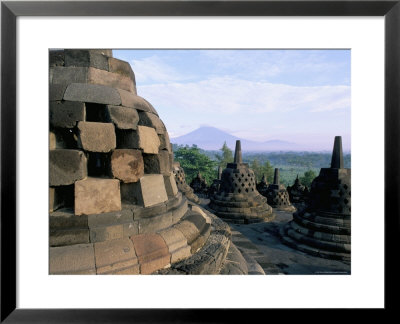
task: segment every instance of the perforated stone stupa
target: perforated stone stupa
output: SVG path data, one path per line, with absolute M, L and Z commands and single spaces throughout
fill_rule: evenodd
M 202 177 L 200 172 L 198 172 L 195 178 L 191 181 L 190 186 L 193 190 L 195 194 L 200 195 L 204 197 L 206 196 L 208 192 L 208 188 L 207 184 L 206 179 Z
M 307 187 L 301 184 L 301 183 L 297 174 L 297 176 L 292 186 L 288 186 L 287 190 L 289 194 L 290 201 L 294 204 L 299 204 L 303 203 L 307 200 L 309 192 Z
M 186 176 L 183 168 L 181 167 L 179 162 L 174 162 L 173 167 L 173 172 L 175 176 L 176 184 L 178 188 L 178 190 L 182 192 L 186 198 L 195 203 L 199 203 L 200 201 L 199 197 L 195 194 L 193 189 L 186 183 Z
M 242 163 L 241 142 L 236 140 L 235 154 L 233 163 L 228 163 L 226 168 L 222 172 L 221 182 L 219 190 L 214 196 L 210 198 L 209 208 L 218 216 L 228 221 L 236 223 L 243 223 L 245 224 L 273 220 L 272 208 L 267 203 L 267 198 L 260 195 L 256 188 L 256 182 L 254 172 L 249 168 L 247 163 Z
M 293 214 L 293 220 L 281 229 L 281 235 L 284 242 L 293 247 L 313 255 L 326 258 L 350 261 L 351 247 L 351 169 L 344 168 L 341 136 L 336 136 L 335 140 L 330 168 L 322 168 L 318 177 L 312 182 L 309 201 L 306 208 Z
M 267 197 L 268 203 L 274 208 L 278 210 L 287 211 L 295 211 L 295 207 L 291 204 L 288 192 L 283 184 L 280 183 L 279 173 L 279 169 L 275 167 L 274 176 L 274 182 L 268 185 L 267 191 L 263 191 L 263 195 Z
M 154 108 L 149 102 L 137 95 L 134 73 L 128 63 L 112 57 L 112 50 L 67 50 L 50 51 L 50 149 L 49 154 L 50 192 L 49 196 L 50 254 L 50 274 L 150 274 L 166 268 L 172 268 L 181 273 L 220 273 L 231 242 L 230 227 L 213 215 L 192 204 L 178 191 L 172 166 L 173 154 L 167 131 Z

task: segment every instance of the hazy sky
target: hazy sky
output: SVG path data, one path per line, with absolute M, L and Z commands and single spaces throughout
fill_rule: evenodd
M 350 50 L 113 50 L 114 57 L 127 61 L 131 64 L 135 74 L 138 94 L 153 104 L 166 126 L 171 138 L 183 135 L 202 126 L 213 126 L 245 139 L 260 141 L 276 139 L 289 141 L 317 149 L 332 149 L 334 136 L 339 135 L 343 136 L 343 148 L 347 151 L 350 147 L 350 104 L 351 100 Z

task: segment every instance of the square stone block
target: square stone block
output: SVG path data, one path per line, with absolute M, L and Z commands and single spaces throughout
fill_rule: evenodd
M 139 203 L 137 204 L 147 207 L 151 206 L 167 201 L 168 199 L 164 183 L 163 175 L 145 175 L 137 182 L 133 184 L 132 193 L 134 195 L 134 199 Z
M 166 130 L 165 126 L 158 116 L 152 113 L 148 112 L 140 112 L 139 115 L 139 125 L 141 125 L 153 128 L 156 130 L 157 134 L 163 134 L 167 131 Z
M 192 254 L 190 253 L 191 249 L 189 245 L 188 247 L 187 241 L 183 234 L 178 230 L 174 228 L 171 228 L 164 230 L 159 233 L 163 238 L 167 245 L 171 256 L 171 264 L 185 258 L 189 257 Z
M 65 65 L 64 64 L 64 50 L 54 50 L 49 52 L 49 63 L 50 67 L 61 66 Z
M 120 89 L 118 89 L 118 90 L 120 97 L 122 106 L 133 108 L 139 111 L 149 111 L 151 110 L 147 101 L 142 98 L 142 97 L 138 96 L 134 93 Z
M 169 174 L 172 170 L 170 163 L 168 151 L 160 151 L 159 154 L 145 154 L 143 155 L 144 163 L 144 170 L 145 174 Z
M 65 61 L 65 66 L 93 67 L 107 71 L 109 69 L 108 62 L 108 57 L 103 53 L 109 53 L 109 50 L 105 50 L 99 51 L 100 50 L 77 49 L 64 49 Z
M 125 183 L 137 182 L 144 174 L 144 163 L 141 151 L 140 150 L 126 149 L 117 149 L 113 151 L 111 158 L 111 165 L 112 173 L 115 178 L 119 179 Z
M 94 249 L 92 244 L 78 244 L 76 245 L 67 246 L 59 247 L 54 247 L 50 248 L 50 265 L 49 269 L 50 274 L 96 274 L 95 265 Z
M 49 100 L 52 101 L 62 100 L 67 86 L 66 84 L 50 84 L 49 91 Z
M 102 85 L 82 83 L 71 83 L 66 89 L 64 94 L 63 99 L 67 101 L 77 101 L 94 103 L 110 105 L 121 105 L 121 98 L 117 89 Z
M 127 129 L 136 130 L 139 119 L 139 117 L 138 113 L 135 109 L 131 108 L 128 108 L 120 106 L 112 106 L 108 105 L 107 107 L 107 111 L 109 118 L 110 121 L 113 122 L 115 126 L 119 129 Z
M 166 150 L 170 153 L 172 153 L 172 147 L 170 141 L 169 136 L 167 131 L 164 132 L 166 133 L 158 135 L 160 140 L 160 150 Z
M 138 265 L 138 260 L 136 256 L 134 247 L 132 242 L 129 238 L 120 239 L 104 242 L 95 243 L 94 246 L 96 266 L 97 270 L 97 274 L 101 274 L 112 273 L 116 271 L 122 270 L 126 268 L 132 268 L 136 265 Z
M 50 186 L 54 186 L 67 185 L 73 184 L 75 181 L 83 179 L 87 176 L 87 161 L 85 156 L 83 152 L 78 150 L 56 149 L 58 150 L 49 150 L 49 174 Z
M 161 269 L 170 264 L 170 254 L 167 246 L 165 242 L 162 237 L 158 234 L 140 234 L 131 237 L 139 262 L 141 271 L 141 274 L 149 274 L 157 270 Z
M 90 228 L 99 227 L 129 223 L 133 223 L 133 212 L 131 208 L 127 207 L 127 205 L 123 205 L 121 209 L 122 210 L 105 213 L 97 214 L 92 214 L 87 216 L 87 223 Z
M 82 83 L 86 83 L 88 78 L 88 68 L 84 67 L 54 67 L 53 70 L 52 84 L 61 84 Z
M 164 175 L 164 181 L 167 194 L 168 197 L 171 198 L 176 196 L 178 192 L 178 188 L 177 188 L 174 174 L 172 172 L 167 175 Z
M 87 81 L 91 84 L 98 84 L 108 86 L 113 88 L 122 89 L 133 93 L 136 89 L 132 79 L 129 77 L 116 73 L 109 72 L 104 70 L 93 68 L 89 68 L 88 71 Z M 54 81 L 54 76 L 53 79 Z
M 124 61 L 114 58 L 110 57 L 108 63 L 109 61 L 109 71 L 115 73 L 117 73 L 123 76 L 130 77 L 133 81 L 135 84 L 135 76 L 131 66 L 128 62 Z
M 88 215 L 82 215 L 76 216 L 72 208 L 63 208 L 53 212 L 51 212 L 49 216 L 49 224 L 51 230 L 74 229 L 88 229 Z
M 90 227 L 90 242 L 94 243 L 97 242 L 101 242 L 119 239 L 121 239 L 124 237 L 123 234 L 124 233 L 122 224 L 118 224 L 120 225 L 101 226 L 97 227 Z
M 139 138 L 139 148 L 143 150 L 144 153 L 153 154 L 158 154 L 159 151 L 160 141 L 155 130 L 151 128 L 144 126 L 138 126 L 137 130 L 137 134 Z
M 84 121 L 86 116 L 85 104 L 83 102 L 63 101 L 50 101 L 50 122 L 51 126 L 56 127 L 67 128 L 71 128 L 75 127 L 78 121 Z
M 139 232 L 140 234 L 147 233 L 152 233 L 165 229 L 169 227 L 173 224 L 172 219 L 172 213 L 170 212 L 169 212 L 161 214 L 150 217 L 138 219 L 139 228 Z
M 89 243 L 89 229 L 82 229 L 76 228 L 78 229 L 51 230 L 50 231 L 49 243 L 51 247 L 60 246 Z
M 77 181 L 75 183 L 75 214 L 80 215 L 84 214 L 89 215 L 121 210 L 121 204 L 120 185 L 119 180 L 115 179 L 86 178 L 88 179 Z
M 108 152 L 112 150 L 116 147 L 116 138 L 114 126 L 112 123 L 83 122 L 79 122 L 78 125 L 79 134 L 78 141 L 79 146 L 83 148 L 85 151 L 96 152 Z

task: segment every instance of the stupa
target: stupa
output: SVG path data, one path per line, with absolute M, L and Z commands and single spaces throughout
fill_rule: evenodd
M 305 202 L 308 196 L 308 190 L 306 186 L 302 185 L 299 179 L 298 174 L 293 185 L 287 187 L 287 190 L 289 194 L 290 201 L 294 204 L 301 204 Z
M 267 203 L 267 198 L 263 197 L 256 189 L 256 182 L 254 172 L 249 168 L 247 163 L 242 162 L 241 144 L 239 140 L 236 143 L 234 159 L 234 163 L 228 163 L 226 168 L 222 172 L 221 182 L 219 190 L 214 196 L 210 198 L 209 209 L 218 216 L 230 222 L 245 224 L 273 220 L 272 208 Z
M 286 225 L 281 230 L 281 235 L 284 242 L 293 247 L 307 253 L 324 258 L 335 259 L 350 261 L 351 249 L 351 169 L 344 168 L 341 136 L 336 136 L 335 140 L 330 168 L 322 168 L 318 177 L 313 180 L 311 187 L 309 200 L 306 208 L 293 214 L 293 220 Z
M 222 168 L 220 165 L 218 168 L 218 172 L 217 179 L 214 179 L 212 183 L 208 189 L 208 197 L 212 197 L 215 193 L 217 193 L 220 187 L 222 174 Z
M 279 174 L 279 169 L 275 167 L 274 176 L 274 182 L 268 185 L 268 189 L 262 194 L 268 198 L 268 203 L 274 208 L 278 210 L 285 211 L 289 211 L 293 212 L 297 209 L 292 205 L 290 201 L 288 192 L 283 184 L 280 183 Z
M 208 188 L 207 184 L 206 179 L 201 176 L 200 172 L 198 172 L 195 178 L 191 181 L 190 186 L 194 191 L 195 194 L 200 195 L 204 197 L 206 197 L 208 192 Z
M 181 167 L 179 162 L 174 162 L 173 165 L 173 172 L 175 176 L 176 184 L 178 188 L 178 190 L 182 192 L 187 199 L 193 202 L 198 204 L 200 201 L 199 197 L 195 194 L 193 189 L 186 183 L 186 176 L 183 168 Z
M 261 180 L 256 186 L 257 190 L 257 191 L 264 196 L 268 195 L 267 194 L 268 188 L 268 186 L 267 180 L 264 173 Z
M 200 274 L 219 273 L 224 264 L 231 242 L 231 233 L 228 225 L 214 215 L 191 203 L 178 190 L 173 172 L 173 154 L 167 131 L 153 106 L 137 94 L 134 74 L 129 63 L 113 58 L 111 50 L 64 49 L 50 52 L 50 96 L 49 207 L 50 245 L 49 254 L 49 274 L 151 274 L 167 268 L 183 274 Z

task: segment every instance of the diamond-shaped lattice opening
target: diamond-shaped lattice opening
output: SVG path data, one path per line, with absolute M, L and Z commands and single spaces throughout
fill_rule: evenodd
M 238 189 L 238 193 L 241 193 L 241 189 Z
M 344 183 L 343 188 L 347 190 L 348 188 L 347 184 L 345 184 Z
M 248 189 L 246 187 L 245 191 L 248 192 Z

